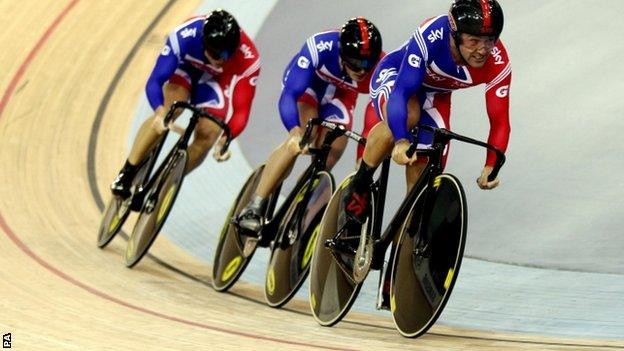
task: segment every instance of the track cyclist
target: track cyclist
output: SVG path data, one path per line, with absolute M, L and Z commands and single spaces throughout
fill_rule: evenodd
M 280 182 L 287 177 L 298 155 L 303 152 L 299 145 L 302 138 L 302 129 L 310 118 L 319 118 L 351 127 L 353 111 L 358 94 L 368 94 L 371 74 L 382 55 L 382 39 L 379 31 L 373 23 L 361 17 L 348 20 L 340 30 L 331 30 L 318 33 L 308 38 L 302 48 L 291 60 L 285 71 L 283 79 L 283 88 L 279 102 L 279 110 L 282 121 L 289 133 L 287 140 L 281 143 L 270 155 L 254 195 L 239 217 L 239 226 L 252 233 L 259 233 L 263 220 L 261 216 L 268 197 Z M 333 144 L 327 163 L 328 170 L 332 168 L 341 156 L 346 146 L 347 137 L 339 137 Z M 365 119 L 375 121 L 374 111 L 369 103 Z
M 485 97 L 490 125 L 488 142 L 505 152 L 510 134 L 509 111 L 509 90 L 511 79 L 511 67 L 505 47 L 499 37 L 502 31 L 504 19 L 502 10 L 497 0 L 455 0 L 450 8 L 449 13 L 426 20 L 404 45 L 384 57 L 375 70 L 371 81 L 370 94 L 377 114 L 381 120 L 370 132 L 364 152 L 363 159 L 342 201 L 349 219 L 361 223 L 369 207 L 371 182 L 374 170 L 390 152 L 393 160 L 400 165 L 407 165 L 406 175 L 408 190 L 415 184 L 427 160 L 417 159 L 416 153 L 409 158 L 406 153 L 412 141 L 410 129 L 417 124 L 449 129 L 451 94 L 454 90 L 485 84 Z M 481 189 L 492 189 L 499 185 L 500 180 L 487 181 L 496 157 L 493 152 L 488 151 L 485 165 L 476 182 Z M 432 144 L 432 133 L 420 130 L 417 142 L 420 148 Z M 445 152 L 445 161 L 448 154 L 448 148 Z
M 225 10 L 217 9 L 204 16 L 191 18 L 174 29 L 169 35 L 146 85 L 146 94 L 154 113 L 141 126 L 127 160 L 111 187 L 112 194 L 126 198 L 130 195 L 130 186 L 138 166 L 165 128 L 164 117 L 174 101 L 187 101 L 215 116 L 227 120 L 233 137 L 239 135 L 246 126 L 255 92 L 256 81 L 260 71 L 259 55 L 253 42 L 239 26 L 234 17 Z M 189 160 L 186 170 L 187 174 L 202 162 L 221 133 L 220 128 L 208 120 L 201 118 L 195 130 L 195 139 L 189 147 Z M 220 152 L 226 137 L 222 136 L 217 143 L 214 154 L 215 159 L 220 162 L 229 159 L 229 151 L 222 156 Z

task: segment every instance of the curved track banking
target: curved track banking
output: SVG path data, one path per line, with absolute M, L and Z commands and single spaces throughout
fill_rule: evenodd
M 263 306 L 260 288 L 246 284 L 237 285 L 232 294 L 218 294 L 207 287 L 209 268 L 161 238 L 154 247 L 152 259 L 129 271 L 120 261 L 125 242 L 116 239 L 107 250 L 96 250 L 94 239 L 102 203 L 98 199 L 124 156 L 129 114 L 140 93 L 162 38 L 169 29 L 188 15 L 198 3 L 154 0 L 149 7 L 112 1 L 87 2 L 78 0 L 52 3 L 44 8 L 38 1 L 28 0 L 17 5 L 0 3 L 0 15 L 8 30 L 0 36 L 5 50 L 0 56 L 0 63 L 6 73 L 1 80 L 3 95 L 0 105 L 0 137 L 3 184 L 0 200 L 0 227 L 5 235 L 0 237 L 2 251 L 0 279 L 0 333 L 12 332 L 14 349 L 189 349 L 205 348 L 232 349 L 423 349 L 504 349 L 508 350 L 547 349 L 613 349 L 619 346 L 614 342 L 563 340 L 526 335 L 501 334 L 437 327 L 417 341 L 400 338 L 387 319 L 361 314 L 350 315 L 348 322 L 334 328 L 318 327 L 309 315 L 305 302 L 293 302 L 287 310 L 278 311 Z M 23 36 L 19 28 L 31 28 Z

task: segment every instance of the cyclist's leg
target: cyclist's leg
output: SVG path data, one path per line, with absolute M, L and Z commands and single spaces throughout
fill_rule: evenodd
M 437 128 L 450 128 L 450 93 L 423 93 L 419 94 L 419 99 L 423 101 L 418 122 L 419 125 L 428 125 Z M 406 173 L 407 193 L 416 183 L 427 163 L 427 158 L 417 160 L 414 165 L 406 167 Z M 433 141 L 433 135 L 430 131 L 420 130 L 418 137 L 418 146 L 422 148 L 430 146 Z M 448 145 L 444 152 L 443 167 L 448 153 Z M 407 120 L 411 129 L 414 124 L 412 124 L 413 120 L 411 117 Z M 408 105 L 408 111 L 413 110 Z
M 372 104 L 378 118 L 381 122 L 377 123 L 370 131 L 367 140 L 366 146 L 363 152 L 363 157 L 351 182 L 348 189 L 344 192 L 343 205 L 347 214 L 358 221 L 362 222 L 369 206 L 370 196 L 370 184 L 376 168 L 391 151 L 394 144 L 392 134 L 385 120 L 386 103 L 394 85 L 394 81 L 397 76 L 396 69 L 389 67 L 385 67 L 383 61 L 375 71 L 371 79 L 371 90 L 370 95 Z M 414 103 L 410 99 L 410 104 Z
M 371 99 L 368 103 L 365 109 L 364 120 L 364 124 L 361 135 L 367 139 L 370 133 L 371 129 L 381 121 L 377 115 L 375 108 Z M 356 160 L 356 170 L 363 156 L 364 150 L 364 145 L 359 144 L 357 145 Z
M 212 115 L 224 120 L 228 113 L 229 99 L 222 84 L 214 80 L 207 73 L 203 73 L 203 75 L 193 87 L 191 99 L 191 103 L 197 107 L 203 108 Z M 190 172 L 202 163 L 210 150 L 221 133 L 221 129 L 213 122 L 204 118 L 200 118 L 196 127 L 193 142 L 188 146 L 189 160 L 186 169 L 186 173 Z
M 125 197 L 130 196 L 130 187 L 138 166 L 145 157 L 160 135 L 160 131 L 154 127 L 155 113 L 143 122 L 134 140 L 133 145 L 126 162 L 111 186 L 113 194 Z M 163 86 L 164 104 L 160 108 L 168 110 L 172 103 L 176 101 L 188 101 L 190 94 L 190 79 L 187 73 L 183 69 L 178 69 L 168 82 Z
M 141 162 L 154 143 L 158 138 L 160 134 L 158 130 L 154 128 L 154 122 L 155 114 L 152 114 L 149 118 L 144 121 L 138 132 L 129 155 L 128 159 L 130 163 L 136 165 Z M 190 94 L 189 88 L 186 86 L 178 84 L 176 80 L 172 79 L 163 86 L 164 100 L 163 106 L 167 109 L 176 101 L 188 101 Z M 179 116 L 182 111 L 177 111 L 175 117 Z
M 283 142 L 273 150 L 266 163 L 255 192 L 251 200 L 242 211 L 239 217 L 239 225 L 243 228 L 256 233 L 260 230 L 263 212 L 266 205 L 266 201 L 270 195 L 276 188 L 290 173 L 296 160 L 298 153 L 294 153 L 288 146 L 290 138 Z M 305 93 L 298 103 L 298 107 L 300 119 L 300 125 L 305 125 L 309 119 L 318 116 L 318 109 L 314 98 Z
M 195 136 L 193 142 L 188 146 L 189 158 L 185 172 L 187 174 L 193 170 L 202 163 L 222 131 L 219 126 L 209 120 L 203 118 L 199 120 L 195 130 Z
M 319 109 L 319 118 L 331 122 L 343 124 L 347 129 L 352 130 L 353 112 L 358 95 L 356 92 L 344 89 L 336 89 L 333 98 L 324 98 Z M 341 136 L 332 143 L 332 147 L 328 156 L 326 167 L 330 171 L 340 158 L 345 150 L 348 140 L 346 136 Z M 329 130 L 323 128 L 316 139 L 316 146 L 321 144 Z
M 287 147 L 288 139 L 279 145 L 271 154 L 268 159 L 264 170 L 256 191 L 256 195 L 266 198 L 275 190 L 276 186 L 288 176 L 296 160 L 298 153 L 294 153 Z M 300 121 L 300 126 L 304 127 L 310 118 L 315 118 L 318 114 L 318 109 L 316 105 L 312 105 L 309 101 L 299 101 L 298 106 Z

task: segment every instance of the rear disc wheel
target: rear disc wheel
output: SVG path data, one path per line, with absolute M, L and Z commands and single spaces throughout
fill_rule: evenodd
M 353 174 L 351 174 L 341 184 L 333 195 L 325 210 L 316 242 L 310 268 L 310 287 L 309 296 L 312 313 L 316 321 L 323 326 L 331 326 L 337 323 L 347 314 L 361 289 L 362 283 L 356 283 L 353 277 L 353 260 L 359 239 L 358 233 L 352 236 L 337 239 L 352 249 L 353 253 L 349 254 L 344 254 L 326 247 L 326 241 L 333 238 L 344 225 L 342 198 L 347 186 L 352 180 Z M 373 221 L 371 217 L 368 221 L 370 230 Z M 374 200 L 370 204 L 374 207 Z
M 305 183 L 299 190 L 295 199 L 286 212 L 278 228 L 277 239 L 273 244 L 265 281 L 265 299 L 270 307 L 280 307 L 287 303 L 296 293 L 307 277 L 314 248 L 320 228 L 320 224 L 323 213 L 332 195 L 334 184 L 332 176 L 328 172 L 322 171 L 311 182 Z M 304 198 L 307 191 L 311 191 L 307 198 Z M 308 190 L 311 185 L 312 189 Z

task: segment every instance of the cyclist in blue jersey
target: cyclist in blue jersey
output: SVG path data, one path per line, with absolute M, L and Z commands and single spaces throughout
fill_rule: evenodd
M 243 228 L 256 233 L 260 230 L 263 220 L 261 216 L 268 197 L 280 182 L 284 180 L 290 172 L 298 155 L 304 151 L 299 147 L 304 127 L 309 119 L 316 118 L 343 124 L 350 128 L 352 123 L 352 114 L 358 94 L 368 94 L 371 74 L 382 53 L 382 41 L 380 33 L 374 24 L 365 18 L 359 17 L 348 20 L 340 30 L 331 30 L 318 33 L 308 38 L 302 48 L 292 59 L 286 69 L 283 78 L 283 88 L 279 101 L 279 110 L 282 121 L 289 134 L 287 139 L 274 150 L 268 159 L 255 193 L 250 202 L 242 212 L 239 218 L 239 225 Z M 347 137 L 339 137 L 333 144 L 327 163 L 329 170 L 337 162 L 346 147 Z M 322 140 L 325 130 L 320 135 L 316 136 L 316 140 Z
M 507 146 L 510 134 L 509 113 L 509 89 L 511 81 L 511 68 L 505 47 L 499 37 L 503 28 L 504 19 L 502 9 L 496 0 L 455 0 L 451 6 L 449 13 L 426 20 L 403 46 L 385 56 L 376 68 L 371 81 L 370 94 L 378 116 L 382 121 L 371 130 L 361 163 L 343 199 L 344 208 L 349 217 L 357 222 L 362 222 L 369 207 L 370 187 L 374 170 L 389 153 L 397 164 L 408 166 L 406 171 L 408 190 L 414 185 L 428 160 L 418 159 L 416 154 L 408 158 L 406 152 L 413 141 L 409 130 L 417 124 L 450 129 L 450 100 L 452 91 L 485 83 L 485 97 L 490 127 L 488 142 L 504 152 Z M 480 189 L 494 189 L 499 183 L 498 177 L 490 183 L 487 179 L 496 160 L 494 152 L 488 151 L 485 164 L 477 181 Z M 420 129 L 417 142 L 421 148 L 432 144 L 432 133 Z M 448 155 L 448 146 L 444 155 Z
M 260 70 L 260 61 L 259 54 L 253 42 L 239 26 L 234 17 L 225 10 L 217 9 L 204 16 L 193 17 L 174 29 L 169 35 L 146 85 L 146 96 L 155 113 L 142 124 L 127 160 L 111 187 L 112 193 L 125 198 L 130 195 L 130 186 L 140 163 L 165 129 L 164 118 L 170 107 L 176 101 L 187 101 L 215 116 L 226 121 L 234 138 L 244 130 L 248 120 Z M 203 118 L 198 121 L 193 140 L 188 149 L 189 157 L 186 172 L 190 172 L 202 162 L 212 147 L 216 144 L 214 156 L 218 162 L 229 159 L 229 151 L 222 155 L 220 151 L 226 140 L 225 136 L 219 137 L 221 130 L 213 123 Z

